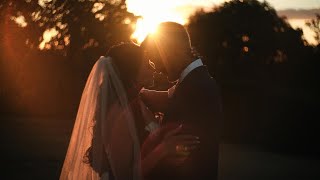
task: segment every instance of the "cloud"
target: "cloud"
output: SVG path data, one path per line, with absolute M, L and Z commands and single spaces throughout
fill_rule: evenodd
M 320 8 L 318 9 L 302 9 L 298 10 L 294 9 L 290 9 L 282 10 L 278 11 L 278 15 L 281 16 L 285 16 L 289 19 L 310 19 L 315 18 L 315 14 L 317 13 L 320 14 Z

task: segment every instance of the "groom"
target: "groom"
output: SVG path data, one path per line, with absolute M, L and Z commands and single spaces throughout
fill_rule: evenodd
M 146 104 L 164 113 L 163 123 L 175 123 L 182 124 L 190 128 L 190 133 L 199 137 L 200 141 L 199 147 L 192 151 L 181 165 L 174 167 L 155 167 L 155 171 L 157 178 L 162 179 L 166 178 L 175 179 L 208 179 L 213 180 L 217 179 L 218 169 L 219 145 L 219 132 L 221 129 L 222 111 L 218 87 L 215 80 L 211 77 L 207 69 L 203 64 L 202 60 L 193 54 L 189 35 L 185 28 L 181 25 L 173 22 L 165 22 L 160 24 L 156 33 L 147 37 L 141 46 L 157 71 L 161 72 L 167 76 L 169 81 L 177 83 L 166 92 L 154 92 L 146 90 L 142 92 L 142 96 L 146 100 Z

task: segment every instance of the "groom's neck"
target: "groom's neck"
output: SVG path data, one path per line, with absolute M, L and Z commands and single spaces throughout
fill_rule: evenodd
M 179 79 L 181 75 L 181 74 L 191 63 L 197 59 L 198 58 L 196 58 L 192 56 L 180 56 L 179 58 L 171 60 L 175 62 L 174 66 L 172 66 L 171 70 L 168 75 L 169 75 L 168 77 L 170 82 L 173 82 Z
M 183 57 L 182 58 L 180 62 L 181 62 L 181 65 L 179 69 L 179 74 L 181 74 L 184 70 L 185 69 L 193 62 L 197 60 L 198 58 L 191 55 L 187 55 Z

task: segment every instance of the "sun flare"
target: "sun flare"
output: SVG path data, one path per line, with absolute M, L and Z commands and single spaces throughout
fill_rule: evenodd
M 141 18 L 137 21 L 135 29 L 135 32 L 133 33 L 131 38 L 135 39 L 139 43 L 141 43 L 143 41 L 147 34 L 156 32 L 157 27 L 158 23 L 150 22 L 147 21 Z
M 183 14 L 178 12 L 176 8 L 177 4 L 173 3 L 174 1 L 139 1 L 128 0 L 127 3 L 128 9 L 130 12 L 134 12 L 134 14 L 141 16 L 140 20 L 139 18 L 135 27 L 135 31 L 132 35 L 131 38 L 136 40 L 139 44 L 143 41 L 147 34 L 152 33 L 156 31 L 157 27 L 161 22 L 170 21 L 176 22 L 181 24 L 185 24 L 187 19 Z
M 157 27 L 161 22 L 170 21 L 176 22 L 179 23 L 183 24 L 186 22 L 182 19 L 174 18 L 170 18 L 164 19 L 160 18 L 155 20 L 154 17 L 152 20 L 148 18 L 142 18 L 138 20 L 135 28 L 135 32 L 132 34 L 131 38 L 134 39 L 139 43 L 141 43 L 145 38 L 148 34 L 152 34 L 156 32 L 157 31 Z

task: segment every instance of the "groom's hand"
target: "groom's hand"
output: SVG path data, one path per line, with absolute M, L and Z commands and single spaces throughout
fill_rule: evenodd
M 188 134 L 185 134 L 185 133 L 181 124 L 180 126 L 174 129 L 170 130 L 166 132 L 161 143 L 162 148 L 164 152 L 164 163 L 172 167 L 177 167 L 183 165 L 184 163 L 188 158 L 190 154 L 193 150 L 197 149 L 200 143 L 199 138 L 196 136 Z
M 181 134 L 182 132 L 182 125 L 180 125 L 180 126 L 174 129 L 167 132 L 164 137 L 161 144 L 162 144 L 164 152 L 165 151 L 166 156 L 179 157 L 187 157 L 190 153 L 193 149 L 194 150 L 199 146 L 200 142 L 198 137 L 196 136 L 191 135 L 187 134 Z

